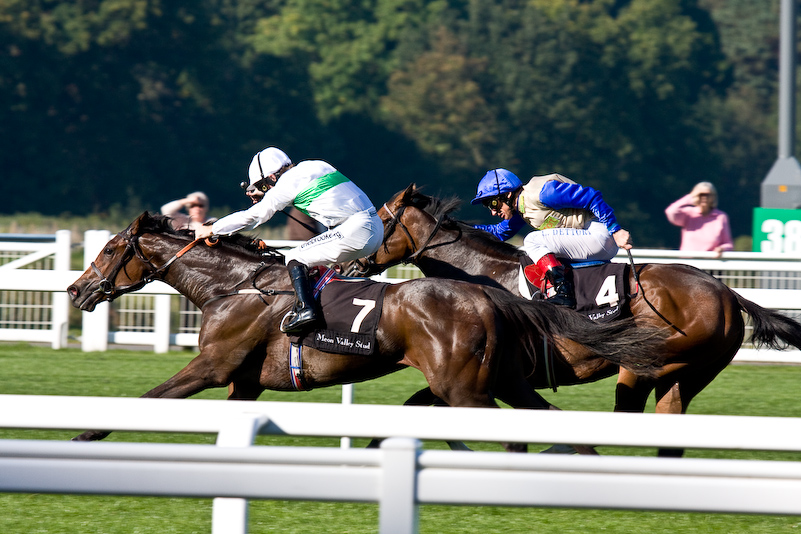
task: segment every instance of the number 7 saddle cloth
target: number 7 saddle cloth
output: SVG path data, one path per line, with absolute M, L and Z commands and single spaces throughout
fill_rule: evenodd
M 296 336 L 290 336 L 291 343 L 300 344 L 323 351 L 338 354 L 354 354 L 371 356 L 376 350 L 375 334 L 382 310 L 384 295 L 389 284 L 362 278 L 352 278 L 340 277 L 329 269 L 319 279 L 314 289 L 315 296 L 319 295 L 319 304 L 322 311 L 322 319 L 318 321 L 317 328 Z

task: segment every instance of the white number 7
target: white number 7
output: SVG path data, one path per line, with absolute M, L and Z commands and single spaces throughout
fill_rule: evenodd
M 358 333 L 360 329 L 361 325 L 363 321 L 370 312 L 375 308 L 376 302 L 375 300 L 366 300 L 362 299 L 354 298 L 352 303 L 356 306 L 363 306 L 362 310 L 357 314 L 354 320 L 351 328 L 351 332 Z

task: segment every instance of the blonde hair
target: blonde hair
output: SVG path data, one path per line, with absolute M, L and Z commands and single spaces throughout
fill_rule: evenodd
M 187 195 L 187 198 L 193 197 L 197 198 L 200 202 L 202 202 L 205 208 L 208 209 L 209 207 L 209 200 L 206 194 L 200 191 L 197 191 Z
M 711 206 L 717 209 L 718 201 L 717 191 L 714 185 L 710 182 L 700 182 L 695 185 L 691 193 L 697 204 L 698 194 L 702 192 L 709 192 L 711 196 Z

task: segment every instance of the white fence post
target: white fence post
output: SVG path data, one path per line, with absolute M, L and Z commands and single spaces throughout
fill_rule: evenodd
M 51 345 L 53 349 L 60 349 L 67 346 L 68 332 L 68 316 L 70 303 L 66 291 L 66 287 L 64 291 L 54 293 L 52 297 L 52 317 L 53 339 Z M 54 266 L 54 271 L 67 272 L 70 270 L 71 248 L 71 232 L 68 230 L 58 230 L 56 234 Z
M 391 438 L 384 441 L 381 446 L 384 456 L 382 467 L 383 471 L 381 493 L 379 507 L 379 534 L 417 534 L 419 525 L 419 511 L 416 495 L 417 465 L 417 457 L 422 447 L 422 441 L 412 438 Z
M 344 405 L 348 405 L 353 404 L 354 394 L 354 388 L 352 383 L 348 384 L 342 384 L 341 403 Z M 341 448 L 351 448 L 351 438 L 347 436 L 343 436 L 340 440 L 340 444 Z
M 109 316 L 109 302 L 104 302 L 97 305 L 95 310 L 90 313 L 86 312 L 82 314 L 82 332 L 81 345 L 84 352 L 98 351 L 102 352 L 108 350 Z M 84 269 L 88 268 L 105 245 L 110 239 L 110 232 L 105 230 L 89 230 L 84 233 Z
M 154 348 L 154 352 L 159 353 L 165 353 L 169 351 L 170 343 L 170 321 L 171 303 L 172 297 L 168 293 L 154 296 L 154 335 L 155 339 Z
M 213 499 L 212 520 L 212 534 L 247 534 L 248 528 L 248 500 L 241 498 L 227 498 L 220 497 Z M 250 447 L 262 426 L 268 422 L 268 417 L 256 415 L 250 416 L 245 415 L 232 418 L 225 427 L 220 429 L 216 443 L 217 447 Z

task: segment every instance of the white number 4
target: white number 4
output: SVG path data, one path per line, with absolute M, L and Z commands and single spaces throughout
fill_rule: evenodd
M 595 299 L 597 305 L 600 306 L 607 304 L 611 306 L 617 305 L 619 301 L 619 295 L 616 290 L 615 275 L 609 275 L 604 281 Z
M 352 303 L 356 306 L 362 306 L 362 310 L 356 315 L 351 328 L 351 332 L 358 333 L 362 323 L 368 314 L 375 308 L 376 302 L 375 300 L 369 300 L 354 298 Z

